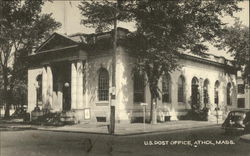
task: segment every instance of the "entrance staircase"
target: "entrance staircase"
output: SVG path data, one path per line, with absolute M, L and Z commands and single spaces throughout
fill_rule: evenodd
M 61 112 L 60 119 L 60 121 L 64 123 L 65 124 L 75 124 L 76 123 L 76 119 L 74 115 L 74 112 L 70 111 L 66 111 L 68 112 Z

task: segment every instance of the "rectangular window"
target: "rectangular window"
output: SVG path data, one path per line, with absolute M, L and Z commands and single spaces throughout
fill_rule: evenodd
M 98 89 L 98 95 L 99 101 L 108 101 L 109 97 L 109 74 L 107 70 L 103 68 L 102 67 L 99 71 Z
M 208 104 L 209 100 L 209 97 L 207 88 L 204 88 L 203 95 L 204 95 L 203 100 L 204 104 Z
M 184 90 L 183 86 L 179 86 L 178 89 L 178 102 L 184 102 Z
M 162 102 L 169 103 L 170 101 L 170 97 L 169 93 L 163 93 L 162 98 Z
M 145 86 L 144 79 L 144 75 L 134 74 L 134 102 L 136 103 L 145 102 Z
M 245 92 L 244 88 L 244 84 L 238 84 L 238 94 L 244 94 Z
M 183 76 L 180 76 L 178 80 L 178 102 L 184 102 L 184 88 L 185 80 Z
M 218 91 L 215 91 L 215 96 L 214 101 L 217 106 L 219 104 L 219 100 Z
M 170 101 L 171 94 L 170 89 L 171 91 L 170 76 L 168 75 L 166 76 L 165 74 L 162 78 L 162 102 L 167 103 L 171 102 Z
M 238 108 L 245 108 L 245 98 L 238 98 L 237 104 L 238 102 Z

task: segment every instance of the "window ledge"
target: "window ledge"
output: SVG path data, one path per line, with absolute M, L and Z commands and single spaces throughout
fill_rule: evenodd
M 96 106 L 108 106 L 109 105 L 109 101 L 97 101 L 96 104 Z
M 186 103 L 184 102 L 178 102 L 179 105 L 184 105 Z
M 140 105 L 142 103 L 147 103 L 145 102 L 134 102 L 135 105 Z M 149 104 L 149 103 L 148 102 L 148 104 Z

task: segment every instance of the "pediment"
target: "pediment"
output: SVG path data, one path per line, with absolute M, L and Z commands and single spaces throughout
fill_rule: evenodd
M 40 53 L 44 52 L 51 51 L 64 48 L 72 46 L 77 46 L 78 44 L 79 43 L 75 41 L 66 36 L 56 33 L 53 34 L 44 42 L 40 45 L 41 46 L 37 48 L 36 53 Z

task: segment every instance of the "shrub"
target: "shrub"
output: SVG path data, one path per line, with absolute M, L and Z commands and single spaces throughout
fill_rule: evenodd
M 189 110 L 187 114 L 185 115 L 184 119 L 189 120 L 204 121 L 208 121 L 208 108 L 204 107 L 206 108 L 204 108 L 200 110 L 192 110 L 194 109 Z
M 50 126 L 61 126 L 65 125 L 65 123 L 61 121 L 61 113 L 57 112 L 56 113 L 49 112 L 45 113 L 43 116 L 39 116 L 36 120 L 34 120 L 30 123 L 37 124 L 38 124 Z
M 24 110 L 26 109 L 22 107 L 18 108 L 17 108 L 13 114 L 11 116 L 12 119 L 23 119 L 25 121 L 29 121 L 30 119 L 30 114 L 26 112 L 28 111 Z

